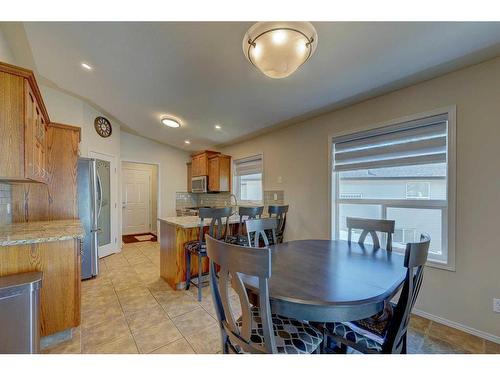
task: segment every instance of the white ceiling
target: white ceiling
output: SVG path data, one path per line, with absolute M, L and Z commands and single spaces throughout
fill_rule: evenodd
M 313 23 L 317 30 L 319 42 L 315 55 L 292 76 L 279 80 L 270 79 L 259 72 L 245 59 L 241 49 L 242 37 L 252 23 L 238 22 L 166 23 L 23 23 L 37 73 L 63 89 L 89 100 L 123 123 L 129 131 L 181 148 L 196 150 L 241 139 L 269 127 L 323 107 L 332 105 L 395 82 L 404 83 L 405 78 L 498 44 L 500 40 L 500 23 Z M 169 129 L 159 123 L 160 115 L 167 113 L 180 117 L 184 126 L 179 129 Z M 89 73 L 79 66 L 85 60 L 95 69 Z M 214 130 L 214 124 L 222 124 L 222 131 Z M 191 139 L 191 145 L 184 145 L 184 139 Z

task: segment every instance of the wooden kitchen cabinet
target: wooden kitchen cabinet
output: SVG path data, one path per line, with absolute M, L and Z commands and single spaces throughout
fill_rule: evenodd
M 25 150 L 25 177 L 32 180 L 46 183 L 48 178 L 47 171 L 47 124 L 42 116 L 40 106 L 27 80 L 25 80 L 25 130 L 25 140 L 24 144 Z
M 47 170 L 47 127 L 50 121 L 37 84 L 32 71 L 0 62 L 0 135 L 0 147 L 2 154 L 0 161 L 0 180 L 17 182 L 39 182 L 46 183 L 49 177 Z
M 186 162 L 187 170 L 187 192 L 191 192 L 192 190 L 192 162 L 188 162 L 187 164 Z
M 40 298 L 40 336 L 46 336 L 72 328 L 80 325 L 80 272 L 81 266 L 80 239 L 69 239 L 10 246 L 0 247 L 0 276 L 9 275 L 25 272 L 38 271 L 43 272 L 43 277 Z
M 45 160 L 48 179 L 45 184 L 35 183 L 11 183 L 12 190 L 12 222 L 24 222 L 69 219 L 78 218 L 77 183 L 77 173 L 78 151 L 81 135 L 80 128 L 63 124 L 51 123 L 48 127 L 45 142 L 47 153 Z
M 221 153 L 213 151 L 206 150 L 192 155 L 192 177 L 208 176 L 209 165 L 208 165 L 210 157 Z
M 209 164 L 208 171 L 208 190 L 215 192 L 227 192 L 231 191 L 231 157 L 227 155 L 219 154 L 210 157 L 208 163 Z

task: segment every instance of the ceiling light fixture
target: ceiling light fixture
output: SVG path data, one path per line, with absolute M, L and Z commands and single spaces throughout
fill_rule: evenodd
M 185 140 L 184 143 L 186 144 L 190 144 L 191 143 L 190 140 Z
M 221 129 L 221 125 L 218 125 L 218 124 L 214 126 L 216 128 L 214 129 L 220 130 Z
M 278 79 L 287 77 L 293 73 L 311 57 L 317 47 L 318 39 L 317 32 L 311 23 L 307 22 L 260 22 L 253 25 L 247 32 L 244 37 L 242 46 L 246 58 L 263 73 L 269 77 Z
M 91 70 L 93 69 L 92 66 L 91 66 L 88 64 L 84 62 L 82 63 L 81 64 L 82 68 L 83 68 L 90 71 Z
M 179 128 L 181 125 L 179 121 L 170 117 L 163 117 L 162 116 L 161 121 L 162 124 L 172 128 Z

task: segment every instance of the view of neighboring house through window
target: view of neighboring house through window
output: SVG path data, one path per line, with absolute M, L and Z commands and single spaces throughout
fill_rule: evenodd
M 262 156 L 258 155 L 242 159 L 234 160 L 234 189 L 232 189 L 240 202 L 261 202 L 262 200 Z
M 333 233 L 336 238 L 347 239 L 346 217 L 354 217 L 395 220 L 395 232 L 393 238 L 393 249 L 402 251 L 408 242 L 418 242 L 421 233 L 428 233 L 431 237 L 429 261 L 447 264 L 448 260 L 448 151 L 448 114 L 443 114 L 376 129 L 333 139 L 334 195 L 334 222 Z M 357 241 L 362 231 L 353 231 L 353 240 Z M 386 242 L 385 235 L 379 234 L 382 244 Z M 371 242 L 371 237 L 367 236 L 367 241 Z

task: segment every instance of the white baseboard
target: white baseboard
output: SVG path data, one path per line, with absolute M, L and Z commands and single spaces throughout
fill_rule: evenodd
M 434 315 L 418 309 L 413 309 L 412 312 L 414 314 L 422 317 L 436 322 L 456 329 L 470 334 L 493 342 L 500 344 L 500 337 L 489 333 L 472 328 L 462 324 Z

